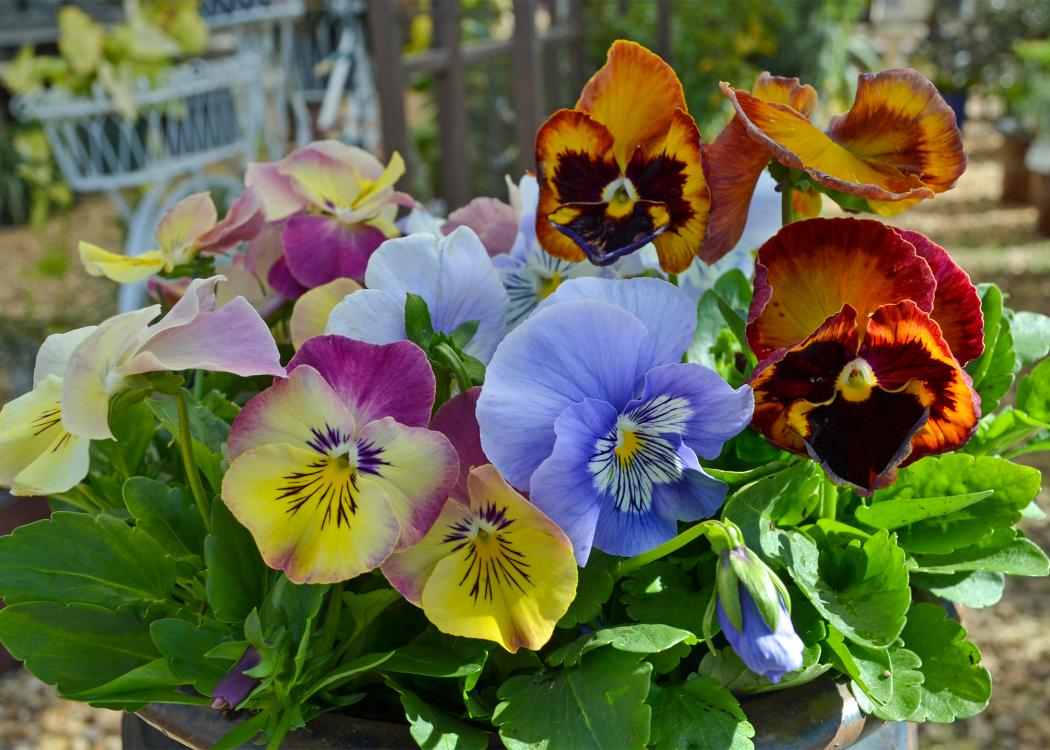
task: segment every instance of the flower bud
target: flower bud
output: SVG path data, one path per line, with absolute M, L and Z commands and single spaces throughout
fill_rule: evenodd
M 746 547 L 736 546 L 722 551 L 716 578 L 718 594 L 716 612 L 719 623 L 732 648 L 750 669 L 775 683 L 786 673 L 801 668 L 803 644 L 795 631 L 786 606 L 787 595 L 783 585 L 772 570 Z
M 217 684 L 213 691 L 212 709 L 221 710 L 232 710 L 244 700 L 260 682 L 259 678 L 249 676 L 244 673 L 258 665 L 260 661 L 260 655 L 254 646 L 249 646 L 242 657 L 236 664 Z

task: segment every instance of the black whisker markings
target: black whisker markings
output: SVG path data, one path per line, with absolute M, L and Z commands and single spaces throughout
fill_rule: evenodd
M 61 422 L 61 410 L 59 406 L 56 406 L 43 412 L 34 420 L 30 423 L 30 427 L 33 431 L 32 437 L 38 436 L 57 425 Z
M 682 476 L 682 463 L 671 443 L 657 433 L 637 428 L 633 430 L 637 448 L 625 456 L 618 452 L 621 427 L 619 423 L 608 436 L 599 440 L 589 462 L 589 467 L 595 480 L 596 488 L 610 497 L 616 510 L 623 512 L 647 512 L 651 507 L 654 483 L 676 482 Z
M 287 503 L 286 513 L 293 516 L 305 505 L 312 502 L 315 507 L 323 507 L 324 511 L 321 521 L 322 530 L 334 518 L 337 529 L 345 525 L 349 528 L 351 515 L 355 514 L 357 509 L 356 494 L 356 471 L 332 468 L 332 459 L 321 458 L 308 465 L 308 471 L 293 472 L 283 477 L 285 484 L 277 488 L 278 494 L 275 499 Z M 331 477 L 326 475 L 331 471 L 336 471 L 346 476 Z
M 514 530 L 509 530 L 516 520 L 507 517 L 507 508 L 498 506 L 493 502 L 489 502 L 470 519 L 462 519 L 448 525 L 449 531 L 441 542 L 455 545 L 451 551 L 451 555 L 463 551 L 463 574 L 458 585 L 469 588 L 468 594 L 476 605 L 480 597 L 489 602 L 493 600 L 496 588 L 516 590 L 524 594 L 527 586 L 535 585 L 527 568 L 531 567 L 523 553 L 514 548 L 513 541 L 509 538 Z
M 324 428 L 309 427 L 310 431 L 314 436 L 313 440 L 307 441 L 307 445 L 318 453 L 327 453 L 335 450 L 349 443 L 352 439 L 352 435 L 341 430 L 341 429 L 325 424 Z
M 56 453 L 64 448 L 72 439 L 72 435 L 67 432 L 63 432 L 59 440 L 52 445 L 50 449 L 50 453 Z
M 384 449 L 367 440 L 359 440 L 357 444 L 357 470 L 363 473 L 374 474 L 381 474 L 380 467 L 387 466 L 391 466 L 391 463 L 381 458 Z

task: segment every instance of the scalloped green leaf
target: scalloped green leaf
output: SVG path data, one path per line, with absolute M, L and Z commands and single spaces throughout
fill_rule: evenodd
M 835 550 L 820 550 L 813 541 L 799 532 L 789 532 L 789 559 L 788 572 L 810 602 L 828 621 L 852 641 L 876 648 L 886 647 L 895 641 L 904 625 L 905 617 L 911 598 L 904 552 L 886 531 L 878 531 L 862 544 L 856 540 L 847 547 L 851 560 L 847 570 L 842 565 L 836 570 Z M 826 578 L 833 568 L 834 575 Z
M 611 572 L 618 563 L 618 559 L 595 549 L 591 554 L 586 566 L 578 569 L 579 576 L 576 595 L 565 615 L 558 622 L 558 628 L 572 628 L 578 625 L 591 623 L 601 615 L 602 608 L 612 595 L 614 584 L 614 580 Z
M 980 653 L 976 646 L 965 640 L 966 631 L 960 624 L 950 619 L 942 608 L 933 604 L 917 603 L 909 612 L 907 624 L 902 634 L 906 648 L 916 653 L 921 660 L 924 679 L 920 704 L 908 720 L 917 722 L 928 721 L 947 723 L 976 715 L 987 706 L 991 693 L 991 677 L 987 670 L 979 665 Z
M 502 684 L 498 692 L 500 702 L 493 714 L 492 723 L 499 728 L 500 737 L 508 750 L 641 750 L 647 747 L 650 733 L 651 709 L 645 702 L 650 686 L 651 664 L 641 661 L 641 654 L 601 648 L 590 655 L 578 666 L 513 677 Z
M 667 561 L 657 561 L 629 574 L 621 584 L 621 600 L 625 603 L 629 616 L 638 622 L 662 624 L 686 630 L 695 634 L 701 632 L 703 615 L 713 591 L 713 583 L 701 589 L 694 577 L 675 564 Z
M 697 676 L 685 682 L 664 686 L 652 685 L 648 699 L 652 712 L 650 747 L 654 750 L 750 750 L 755 746 L 751 740 L 754 735 L 754 728 L 749 722 L 737 699 L 713 678 Z
M 915 653 L 904 648 L 899 639 L 887 649 L 875 649 L 855 643 L 846 642 L 838 631 L 830 630 L 824 644 L 832 654 L 837 667 L 851 677 L 850 689 L 864 711 L 889 721 L 904 721 L 913 714 L 920 704 L 923 676 L 919 669 L 921 662 Z
M 1031 372 L 1020 381 L 1017 391 L 1017 407 L 1034 419 L 1043 422 L 1050 422 L 1050 359 L 1046 359 L 1035 366 Z
M 653 654 L 662 652 L 682 643 L 689 645 L 697 644 L 697 637 L 690 631 L 659 624 L 635 624 L 601 629 L 584 635 L 552 652 L 547 658 L 547 662 L 554 666 L 563 665 L 571 667 L 579 664 L 585 654 L 596 649 L 608 646 L 617 651 L 641 654 Z
M 138 528 L 164 547 L 167 552 L 177 557 L 193 555 L 203 556 L 203 548 L 206 530 L 197 507 L 180 489 L 170 487 L 164 483 L 145 477 L 132 477 L 125 482 L 123 488 L 124 501 Z

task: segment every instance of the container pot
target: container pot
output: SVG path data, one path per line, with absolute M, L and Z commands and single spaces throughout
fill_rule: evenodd
M 1042 136 L 1034 141 L 1028 149 L 1025 159 L 1026 166 L 1033 177 L 1036 186 L 1035 195 L 1035 204 L 1038 210 L 1037 221 L 1037 230 L 1044 236 L 1050 236 L 1050 137 Z
M 886 723 L 863 714 L 846 686 L 825 676 L 803 686 L 753 697 L 743 701 L 743 707 L 756 731 L 754 742 L 756 750 L 909 750 L 917 749 L 915 726 L 901 723 Z M 216 711 L 200 707 L 152 703 L 136 713 L 125 715 L 122 734 L 125 750 L 206 750 L 243 720 L 244 716 L 226 716 Z M 287 750 L 345 750 L 417 747 L 405 725 L 390 724 L 327 713 L 314 720 L 305 728 L 288 735 L 283 746 Z M 495 733 L 490 748 L 503 748 Z
M 999 128 L 1003 136 L 1000 158 L 1003 170 L 1001 194 L 1001 200 L 1005 203 L 1029 203 L 1036 191 L 1032 189 L 1032 180 L 1025 162 L 1026 155 L 1034 139 L 1032 133 L 1016 128 Z

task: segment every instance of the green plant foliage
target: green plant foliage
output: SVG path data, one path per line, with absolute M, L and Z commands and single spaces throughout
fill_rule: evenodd
M 641 654 L 606 648 L 595 651 L 576 666 L 556 669 L 549 672 L 512 677 L 499 688 L 499 703 L 491 720 L 499 729 L 500 737 L 509 750 L 605 750 L 610 747 L 625 750 L 643 750 L 649 743 L 651 709 L 645 702 L 650 686 L 651 665 L 641 660 Z
M 889 721 L 905 721 L 912 715 L 920 704 L 923 675 L 919 668 L 922 662 L 915 653 L 904 648 L 899 640 L 887 648 L 877 649 L 846 641 L 838 631 L 830 630 L 824 644 L 832 655 L 837 667 L 852 678 L 850 685 L 851 691 L 865 711 Z
M 832 668 L 829 664 L 821 663 L 821 647 L 817 644 L 811 644 L 804 647 L 802 665 L 800 669 L 784 675 L 778 683 L 773 683 L 763 676 L 751 671 L 734 651 L 728 647 L 705 653 L 697 670 L 698 675 L 711 677 L 728 690 L 737 695 L 746 695 L 772 692 L 809 683 Z
M 456 718 L 430 705 L 415 693 L 394 681 L 388 680 L 387 684 L 399 693 L 410 728 L 410 734 L 420 747 L 436 750 L 482 750 L 489 745 L 489 733 Z
M 250 533 L 236 520 L 220 499 L 212 501 L 211 532 L 205 540 L 204 551 L 206 567 L 206 585 L 208 600 L 218 620 L 232 624 L 243 622 L 250 612 L 262 603 L 266 593 L 268 574 Z
M 174 557 L 202 556 L 206 531 L 202 518 L 190 498 L 178 488 L 171 488 L 161 482 L 144 477 L 133 477 L 124 484 L 123 491 L 124 502 L 136 523 L 136 528 L 148 535 Z
M 547 658 L 548 663 L 554 666 L 564 665 L 570 667 L 578 665 L 586 653 L 607 646 L 614 650 L 628 653 L 651 654 L 663 652 L 681 643 L 691 645 L 697 643 L 697 638 L 689 631 L 658 624 L 638 624 L 606 628 L 581 636 L 574 641 L 550 653 Z
M 1004 307 L 1002 292 L 993 284 L 982 284 L 977 287 L 981 298 L 985 326 L 984 337 L 984 351 L 981 356 L 967 365 L 966 369 L 973 379 L 973 386 L 981 398 L 981 406 L 984 414 L 994 411 L 1000 400 L 1009 390 L 1020 367 L 1020 361 L 1014 349 L 1008 312 Z
M 653 750 L 687 750 L 692 749 L 749 750 L 755 746 L 751 741 L 754 731 L 737 699 L 714 679 L 698 676 L 684 682 L 667 686 L 651 688 L 648 701 L 652 709 L 652 721 L 650 741 Z
M 639 622 L 663 624 L 699 635 L 701 633 L 703 614 L 713 593 L 713 584 L 700 588 L 693 576 L 671 562 L 659 561 L 631 573 L 623 580 L 621 597 L 631 618 Z

